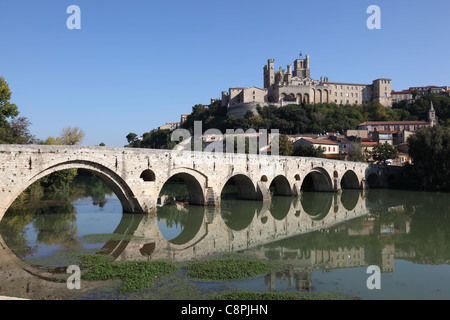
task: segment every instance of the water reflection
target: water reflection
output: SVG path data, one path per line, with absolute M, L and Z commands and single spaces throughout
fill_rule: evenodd
M 260 201 L 256 201 L 246 200 L 246 201 L 234 199 L 223 200 L 223 202 L 221 205 L 221 216 L 227 227 L 232 230 L 236 231 L 240 231 L 246 229 L 250 224 L 254 218 L 259 206 L 261 203 Z
M 117 220 L 109 232 L 115 236 L 97 243 L 93 252 L 111 255 L 117 260 L 170 259 L 176 261 L 194 260 L 226 252 L 244 252 L 264 260 L 278 260 L 286 266 L 283 270 L 265 276 L 262 281 L 267 288 L 286 290 L 328 290 L 321 287 L 336 270 L 354 270 L 371 265 L 379 265 L 383 273 L 395 274 L 398 261 L 407 261 L 416 265 L 447 265 L 450 260 L 450 194 L 406 192 L 390 190 L 344 190 L 342 194 L 305 192 L 299 198 L 274 196 L 271 202 L 240 200 L 224 197 L 221 207 L 193 206 L 176 197 L 160 206 L 157 215 L 121 214 L 120 202 L 108 197 L 104 198 L 102 210 L 112 210 Z M 1 239 L 0 269 L 8 272 L 0 272 L 0 288 L 6 288 L 5 283 L 25 281 L 35 284 L 35 288 L 48 288 L 61 284 L 44 280 L 58 277 L 53 273 L 46 273 L 44 278 L 35 264 L 26 266 L 20 261 L 25 257 L 39 256 L 42 250 L 48 252 L 50 247 L 59 246 L 68 252 L 86 244 L 79 235 L 88 233 L 86 225 L 80 225 L 82 207 L 75 201 L 58 204 L 54 201 L 41 201 L 27 207 L 10 209 L 0 224 Z M 450 288 L 439 288 L 442 297 L 450 298 Z M 347 283 L 354 283 L 354 278 L 349 278 Z M 93 233 L 103 233 L 96 228 Z M 99 202 L 90 201 L 92 206 Z M 365 286 L 365 278 L 360 285 Z
M 165 224 L 169 228 L 174 225 L 181 225 L 181 232 L 177 235 L 168 237 L 163 234 L 163 236 L 173 244 L 183 244 L 192 240 L 199 232 L 203 222 L 204 212 L 204 208 L 201 206 L 185 206 L 182 204 L 177 204 L 173 205 L 167 205 L 159 208 L 157 215 L 158 216 L 158 220 Z
M 332 206 L 333 202 L 333 198 L 334 194 L 333 193 L 315 192 L 304 192 L 301 198 L 301 202 L 304 210 L 313 220 L 320 220 L 324 219 L 329 212 Z

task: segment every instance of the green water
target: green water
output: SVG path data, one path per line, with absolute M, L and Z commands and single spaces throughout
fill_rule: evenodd
M 77 262 L 77 253 L 100 253 L 133 259 L 158 259 L 162 257 L 180 261 L 213 257 L 219 253 L 243 254 L 267 261 L 278 261 L 284 268 L 261 277 L 224 283 L 208 282 L 195 282 L 196 287 L 205 291 L 224 286 L 233 289 L 322 292 L 337 292 L 366 299 L 450 299 L 450 194 L 426 193 L 392 190 L 344 190 L 343 194 L 304 192 L 300 198 L 274 197 L 271 202 L 248 201 L 225 197 L 219 209 L 191 206 L 185 202 L 183 187 L 176 181 L 174 190 L 183 196 L 177 197 L 167 193 L 174 199 L 159 208 L 156 215 L 122 214 L 121 202 L 106 186 L 86 187 L 86 181 L 80 180 L 73 185 L 71 196 L 60 199 L 50 198 L 24 202 L 9 209 L 0 223 L 0 232 L 4 257 L 13 256 L 33 268 L 52 272 Z M 381 269 L 380 289 L 368 289 L 368 266 L 377 266 Z M 0 290 L 10 279 L 18 263 L 3 262 L 0 271 Z

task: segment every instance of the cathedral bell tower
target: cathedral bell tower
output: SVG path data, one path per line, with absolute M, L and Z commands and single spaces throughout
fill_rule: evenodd
M 428 113 L 428 122 L 430 127 L 432 127 L 436 125 L 437 124 L 435 112 L 433 105 L 433 104 L 432 100 L 430 104 L 430 109 Z
M 294 66 L 293 77 L 298 77 L 301 79 L 310 78 L 309 58 L 309 54 L 308 56 L 307 54 L 305 59 L 296 59 L 294 62 Z

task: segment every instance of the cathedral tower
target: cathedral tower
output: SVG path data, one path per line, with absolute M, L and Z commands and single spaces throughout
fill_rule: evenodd
M 306 78 L 310 78 L 309 58 L 309 57 L 307 54 L 305 59 L 296 59 L 294 62 L 294 68 L 293 77 L 298 77 L 302 79 Z

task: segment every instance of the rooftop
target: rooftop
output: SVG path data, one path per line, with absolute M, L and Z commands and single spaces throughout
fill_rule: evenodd
M 302 138 L 302 139 L 315 144 L 324 144 L 339 145 L 339 143 L 328 139 L 316 139 Z
M 359 125 L 359 126 L 370 125 L 398 125 L 417 124 L 427 124 L 427 122 L 425 121 L 368 121 L 360 124 Z

